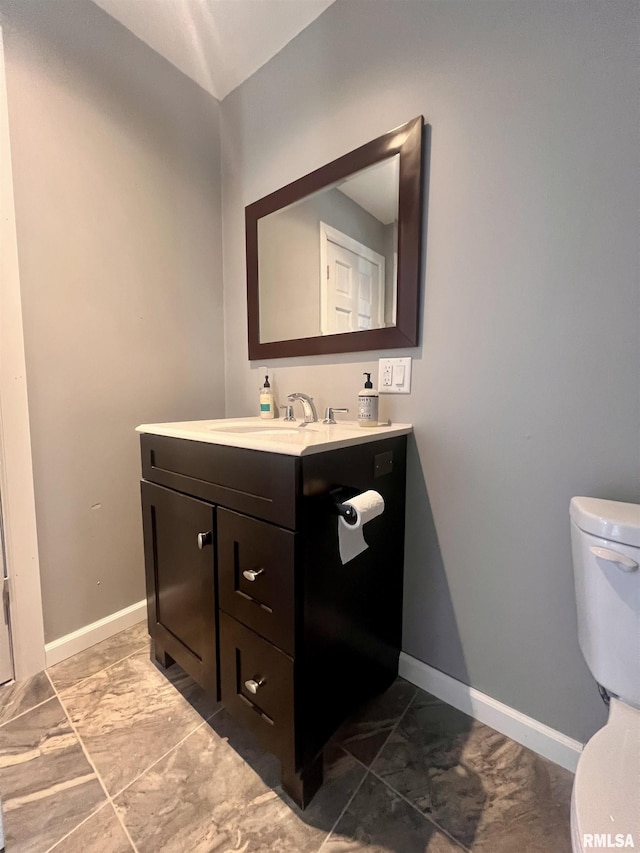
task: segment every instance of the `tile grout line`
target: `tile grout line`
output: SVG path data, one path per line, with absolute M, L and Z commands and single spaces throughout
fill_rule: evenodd
M 463 845 L 433 819 L 418 809 L 416 805 L 379 775 L 372 768 L 382 751 L 418 696 L 419 689 L 417 688 L 412 698 L 405 709 L 367 769 L 370 774 L 398 796 L 423 818 L 446 836 L 459 847 L 467 853 L 470 853 L 467 847 Z
M 90 814 L 63 836 L 55 842 L 55 844 L 47 849 L 44 853 L 52 853 L 61 843 L 69 838 L 76 831 L 104 809 L 109 807 L 111 804 L 107 801 L 106 801 Z
M 139 853 L 138 849 L 135 844 L 128 830 L 114 806 L 113 799 L 110 795 L 102 778 L 70 716 L 70 715 L 48 672 L 45 671 L 57 698 L 74 733 L 88 762 L 92 768 L 104 792 L 108 802 L 111 806 L 115 815 L 132 847 L 133 853 Z M 85 821 L 74 827 L 74 831 Z M 58 843 L 63 839 L 59 839 Z
M 395 788 L 373 770 L 369 770 L 369 773 L 405 802 L 424 819 L 444 835 L 458 847 L 462 850 L 466 851 L 466 853 L 470 853 L 470 850 L 441 826 L 432 818 L 424 813 L 404 795 Z
M 158 763 L 165 758 L 218 714 L 221 708 L 217 709 L 198 724 L 177 743 L 154 761 L 125 786 L 114 794 L 110 795 L 80 735 L 72 721 L 64 703 L 64 697 L 58 691 L 48 671 L 45 671 L 55 693 L 55 697 L 49 697 L 58 699 L 77 738 L 107 797 L 108 801 L 111 805 L 116 816 L 132 846 L 134 851 L 138 853 L 137 848 L 118 812 L 113 801 L 132 785 L 141 778 Z M 70 831 L 65 838 L 104 807 L 103 805 Z M 116 663 L 120 662 L 134 655 L 140 650 L 138 649 Z M 103 672 L 115 665 L 114 663 L 99 672 Z M 87 680 L 94 676 L 88 676 L 79 682 Z M 59 839 L 57 845 L 64 839 Z
M 419 810 L 408 798 L 398 791 L 384 779 L 371 769 L 390 739 L 416 699 L 418 695 L 418 689 L 416 691 L 396 723 L 390 731 L 387 737 L 368 766 L 350 753 L 347 753 L 358 762 L 366 771 L 358 788 L 345 807 L 343 811 L 319 849 L 317 853 L 321 853 L 322 849 L 334 831 L 338 823 L 366 778 L 367 775 L 370 774 L 405 802 L 427 822 L 433 826 L 444 835 L 461 850 L 470 853 L 469 849 L 459 841 L 453 837 L 450 833 L 430 817 Z
M 346 812 L 348 808 L 362 786 L 368 774 L 365 767 L 365 772 L 353 793 L 349 798 L 346 803 L 335 822 L 318 849 L 317 853 L 320 853 L 333 833 L 336 827 Z M 349 755 L 343 748 L 343 752 L 348 755 Z
M 0 724 L 0 729 L 6 725 L 20 718 L 34 710 L 41 707 L 48 702 L 57 697 L 53 695 L 35 705 L 24 710 Z
M 370 763 L 368 769 L 371 773 L 370 769 L 376 761 L 405 716 L 414 702 L 418 694 L 417 688 L 413 695 L 402 713 L 390 731 L 385 740 L 376 753 L 376 754 Z
M 358 792 L 364 783 L 370 771 L 368 767 L 352 755 L 345 749 L 341 747 L 346 753 L 356 760 L 356 762 L 365 768 L 365 772 L 360 782 L 354 792 L 345 805 L 340 814 L 322 843 L 318 849 L 317 853 L 321 853 L 322 849 L 326 844 Z M 379 749 L 376 753 L 369 766 L 373 764 L 377 758 L 413 702 L 417 694 L 417 689 L 413 696 L 408 703 L 407 706 L 387 736 Z
M 136 782 L 144 776 L 161 761 L 169 755 L 211 720 L 222 708 L 218 708 L 215 712 L 205 719 L 173 746 L 162 755 L 154 761 L 126 785 L 121 789 L 116 792 L 113 796 L 114 799 L 118 797 Z
M 110 795 L 80 735 L 72 721 L 64 703 L 64 692 L 59 692 L 48 670 L 44 671 L 54 691 L 55 695 L 49 699 L 57 698 L 61 705 L 86 757 L 94 771 L 116 816 L 133 848 L 136 853 L 138 850 L 115 806 L 114 800 L 153 768 L 157 764 L 175 750 L 220 712 L 221 706 L 199 723 L 178 742 L 155 760 L 133 779 L 114 794 Z M 69 685 L 65 690 L 70 690 L 96 676 L 105 672 L 122 662 L 145 650 L 144 645 L 129 654 L 98 671 L 77 681 L 73 685 Z M 56 845 L 86 822 L 91 817 L 99 812 L 107 804 L 104 804 L 74 828 L 61 839 L 57 840 Z
M 134 656 L 146 648 L 144 644 L 137 649 L 114 662 L 91 674 L 83 677 L 65 687 L 55 688 L 61 692 L 72 689 L 87 681 L 87 680 L 105 672 L 124 661 Z M 45 670 L 52 684 L 54 683 L 49 670 L 54 668 L 52 667 Z

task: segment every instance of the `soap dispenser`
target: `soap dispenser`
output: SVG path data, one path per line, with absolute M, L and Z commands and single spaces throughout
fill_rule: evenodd
M 367 377 L 363 387 L 358 394 L 358 422 L 361 427 L 374 427 L 378 425 L 378 406 L 379 400 L 378 393 L 373 387 L 371 380 L 371 373 L 363 373 Z
M 264 384 L 260 392 L 259 400 L 260 418 L 265 419 L 273 419 L 275 416 L 275 403 L 274 398 L 269 381 L 269 377 L 266 373 Z

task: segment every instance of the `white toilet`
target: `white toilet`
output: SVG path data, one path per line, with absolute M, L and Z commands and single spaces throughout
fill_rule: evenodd
M 594 849 L 640 849 L 640 505 L 574 496 L 570 505 L 572 550 L 577 608 L 579 644 L 587 664 L 596 681 L 610 696 L 609 716 L 606 725 L 594 735 L 585 747 L 578 763 L 573 789 L 571 812 L 572 848 L 577 853 Z

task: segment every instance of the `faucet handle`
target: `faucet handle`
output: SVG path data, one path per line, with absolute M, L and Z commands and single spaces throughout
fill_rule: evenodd
M 334 413 L 346 413 L 350 410 L 347 408 L 341 408 L 327 407 L 325 411 L 325 417 L 322 424 L 336 424 L 334 417 Z
M 291 422 L 295 422 L 295 418 L 293 415 L 293 405 L 281 405 L 280 408 L 285 410 L 285 415 L 282 421 Z

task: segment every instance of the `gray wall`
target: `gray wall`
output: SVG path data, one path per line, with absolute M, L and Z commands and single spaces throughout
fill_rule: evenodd
M 405 353 L 413 357 L 413 388 L 410 397 L 383 397 L 386 415 L 415 424 L 415 438 L 410 451 L 404 638 L 404 651 L 574 738 L 585 740 L 605 719 L 604 709 L 578 649 L 569 540 L 568 501 L 574 493 L 637 501 L 640 466 L 638 206 L 640 174 L 638 79 L 639 7 L 635 0 L 596 2 L 375 0 L 339 0 L 222 104 L 227 416 L 249 415 L 257 410 L 258 366 L 247 361 L 243 206 L 421 113 L 432 127 L 428 218 L 425 233 L 421 347 Z M 297 389 L 311 393 L 319 404 L 354 407 L 363 369 L 376 369 L 376 354 L 281 360 L 269 365 L 279 396 Z
M 219 160 L 219 104 L 93 4 L 80 0 L 9 2 L 0 3 L 6 48 L 7 78 L 40 560 L 46 638 L 48 642 L 144 598 L 144 586 L 138 481 L 140 468 L 136 424 L 224 415 Z

